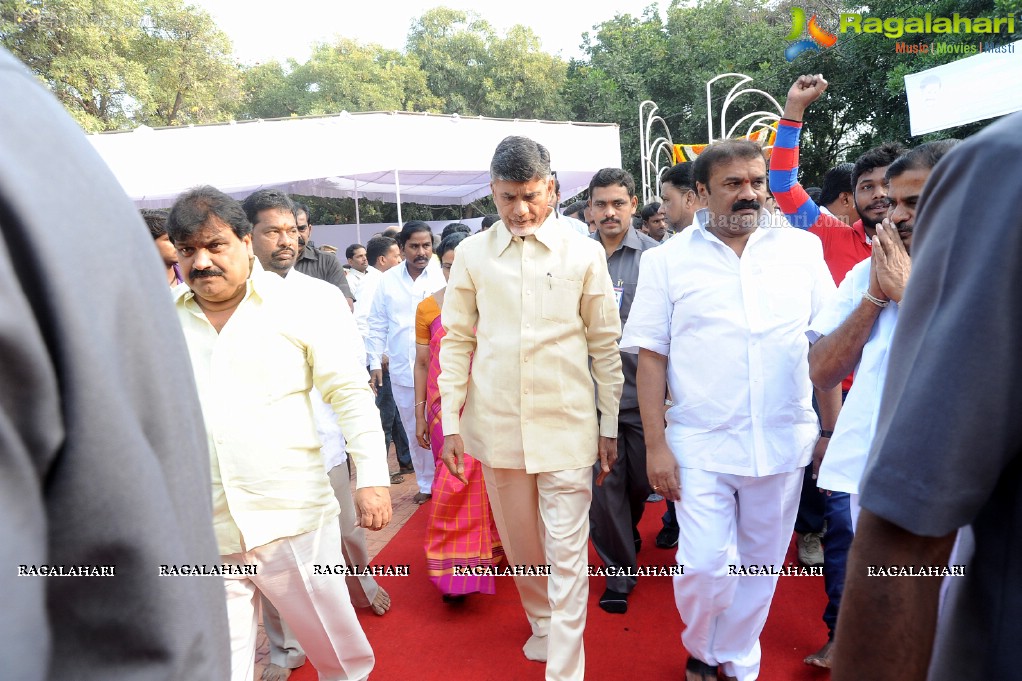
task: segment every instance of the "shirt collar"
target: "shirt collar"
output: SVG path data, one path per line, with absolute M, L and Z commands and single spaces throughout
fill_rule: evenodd
M 709 218 L 709 212 L 707 208 L 702 208 L 696 211 L 694 221 L 692 227 L 698 227 L 699 231 L 703 234 L 704 238 L 723 243 L 719 238 L 707 229 L 707 225 Z M 766 229 L 780 226 L 775 224 L 772 215 L 769 211 L 763 210 L 760 214 L 758 226 L 750 235 L 750 243 L 755 240 L 758 240 L 762 234 L 766 233 Z
M 865 231 L 864 225 L 861 218 L 851 225 L 852 228 L 859 236 L 863 243 L 870 244 L 872 243 Z
M 642 249 L 642 242 L 635 227 L 629 226 L 625 234 L 624 238 L 615 251 L 625 248 L 629 248 L 637 251 Z M 603 245 L 599 231 L 598 229 L 589 236 Z
M 556 244 L 556 230 L 547 226 L 557 221 L 557 210 L 551 209 L 550 213 L 533 235 L 537 241 L 554 251 Z M 495 238 L 498 254 L 502 253 L 509 245 L 514 237 L 501 220 L 490 229 L 495 230 L 496 236 Z

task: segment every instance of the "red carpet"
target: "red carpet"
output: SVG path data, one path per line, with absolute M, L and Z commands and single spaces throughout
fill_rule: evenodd
M 366 610 L 359 610 L 360 619 L 378 659 L 371 681 L 446 680 L 489 681 L 542 681 L 544 666 L 525 659 L 520 649 L 531 633 L 511 577 L 498 578 L 496 596 L 470 595 L 462 605 L 447 605 L 427 578 L 422 539 L 428 513 L 419 509 L 375 560 L 374 565 L 409 565 L 410 576 L 379 579 L 392 597 L 393 607 L 383 618 Z M 586 679 L 596 681 L 622 681 L 632 679 L 683 679 L 686 654 L 680 642 L 681 622 L 674 603 L 671 578 L 641 578 L 629 601 L 628 614 L 610 616 L 596 604 L 605 586 L 602 576 L 590 581 L 590 598 L 586 634 Z M 768 681 L 807 681 L 829 678 L 829 672 L 804 665 L 801 660 L 826 642 L 826 630 L 820 618 L 826 601 L 822 577 L 781 577 L 762 639 L 763 659 L 761 679 Z M 665 504 L 648 504 L 641 526 L 644 547 L 639 555 L 639 565 L 668 565 L 673 559 L 673 550 L 657 549 L 654 543 Z M 291 675 L 292 681 L 316 681 L 317 676 L 310 663 Z M 601 564 L 590 544 L 590 564 Z M 793 562 L 794 548 L 789 549 L 789 563 Z

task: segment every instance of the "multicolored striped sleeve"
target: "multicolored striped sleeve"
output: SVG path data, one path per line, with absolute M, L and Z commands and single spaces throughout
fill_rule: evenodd
M 778 206 L 793 226 L 802 229 L 809 229 L 819 221 L 822 213 L 798 182 L 799 139 L 802 123 L 783 119 L 778 122 L 777 133 L 770 160 L 769 185 Z

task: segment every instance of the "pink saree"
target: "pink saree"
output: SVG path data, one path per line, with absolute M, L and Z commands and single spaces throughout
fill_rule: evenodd
M 492 574 L 454 574 L 455 568 L 491 568 L 499 562 L 503 552 L 492 515 L 479 462 L 466 454 L 464 462 L 464 474 L 468 482 L 467 486 L 451 474 L 440 459 L 444 439 L 441 420 L 441 408 L 437 380 L 440 372 L 439 359 L 440 342 L 445 333 L 439 314 L 430 324 L 430 358 L 426 394 L 426 415 L 436 470 L 432 487 L 432 501 L 426 533 L 425 546 L 429 578 L 444 595 L 458 595 L 476 593 L 495 594 L 495 582 Z

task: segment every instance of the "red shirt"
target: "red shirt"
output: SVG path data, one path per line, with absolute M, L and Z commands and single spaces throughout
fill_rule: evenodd
M 861 218 L 849 227 L 844 222 L 823 212 L 818 222 L 807 230 L 820 238 L 822 242 L 824 258 L 836 285 L 840 284 L 846 274 L 852 267 L 871 255 L 871 243 L 865 232 Z

